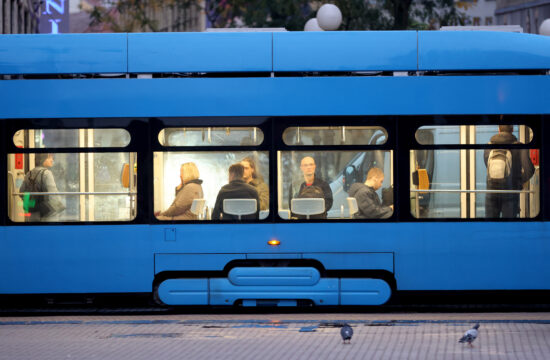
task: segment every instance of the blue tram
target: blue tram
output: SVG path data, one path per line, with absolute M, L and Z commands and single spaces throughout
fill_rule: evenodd
M 396 31 L 392 32 L 301 32 L 0 35 L 0 168 L 6 171 L 0 182 L 0 294 L 149 294 L 161 303 L 171 305 L 381 305 L 395 294 L 419 291 L 549 290 L 550 198 L 546 192 L 549 179 L 543 163 L 550 150 L 543 139 L 550 137 L 550 39 L 537 35 L 491 32 Z M 214 216 L 219 190 L 230 181 L 229 166 L 247 161 L 242 182 L 262 182 L 264 198 L 224 202 L 222 218 Z M 490 186 L 487 156 L 496 150 L 529 158 L 529 171 L 520 165 L 521 183 L 497 188 Z M 389 212 L 386 217 L 367 216 L 360 198 L 349 195 L 355 183 L 367 185 Z M 183 164 L 192 163 L 202 192 L 181 206 L 178 195 L 186 185 Z M 331 196 L 300 197 L 301 188 L 311 185 L 312 176 L 325 181 Z M 491 209 L 494 197 L 513 203 L 514 211 L 495 214 Z M 379 186 L 371 186 L 367 175 L 373 167 L 381 170 Z M 513 140 L 504 145 L 493 141 L 505 126 Z M 507 168 L 518 167 L 518 156 L 509 156 Z M 49 180 L 29 185 L 33 175 Z M 189 216 L 178 216 L 183 207 Z M 307 171 L 303 159 L 311 162 Z

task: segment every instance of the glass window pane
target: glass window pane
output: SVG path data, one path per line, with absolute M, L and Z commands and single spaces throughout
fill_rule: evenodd
M 411 174 L 411 209 L 413 216 L 420 218 L 531 218 L 538 215 L 540 208 L 540 170 L 537 162 L 534 166 L 529 154 L 539 150 L 519 149 L 482 149 L 480 150 L 412 150 L 410 154 L 411 158 L 411 169 L 415 169 Z
M 217 220 L 220 214 L 222 220 L 235 220 L 239 215 L 231 214 L 223 208 L 223 199 L 256 199 L 256 207 L 259 213 L 241 214 L 241 219 L 253 220 L 258 218 L 263 219 L 269 215 L 269 152 L 251 151 L 236 151 L 234 152 L 154 152 L 154 206 L 155 216 L 160 220 Z M 242 164 L 243 179 L 233 178 L 229 179 L 229 168 L 234 164 Z M 245 201 L 239 205 L 243 210 L 249 202 Z
M 124 129 L 29 129 L 17 131 L 13 137 L 14 144 L 19 147 L 24 148 L 68 148 L 72 147 L 87 148 L 114 147 L 126 147 L 130 142 L 130 135 L 128 131 Z
M 278 151 L 278 215 L 284 219 L 326 219 L 375 218 L 387 218 L 391 216 L 393 211 L 392 151 L 382 150 L 374 151 Z M 376 182 L 372 182 L 375 177 L 367 178 L 367 173 L 373 168 L 379 168 L 376 178 Z M 317 199 L 323 199 L 322 204 Z
M 252 146 L 259 145 L 263 142 L 264 136 L 262 131 L 256 127 L 208 127 L 202 128 L 191 127 L 187 128 L 167 128 L 160 131 L 158 138 L 161 145 L 166 146 Z
M 9 216 L 12 221 L 45 222 L 98 221 L 129 221 L 135 218 L 136 212 L 137 170 L 134 165 L 136 161 L 136 153 L 43 153 L 41 154 L 8 154 Z M 124 181 L 124 168 L 134 171 L 126 171 L 127 175 Z M 25 173 L 21 168 L 29 170 Z
M 288 127 L 283 133 L 283 140 L 286 145 L 376 145 L 384 144 L 387 140 L 387 132 L 383 127 L 377 126 L 319 126 L 317 127 Z
M 418 143 L 422 145 L 431 145 L 476 144 L 488 144 L 495 135 L 499 133 L 499 125 L 430 125 L 426 126 L 422 126 L 416 131 L 415 136 Z M 530 143 L 533 138 L 533 132 L 530 127 L 523 125 L 504 125 L 512 127 L 512 134 L 516 140 L 524 144 Z

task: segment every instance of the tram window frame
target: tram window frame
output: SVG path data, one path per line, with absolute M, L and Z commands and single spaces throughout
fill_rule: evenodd
M 413 171 L 410 159 L 411 152 L 425 150 L 433 151 L 444 150 L 456 150 L 460 155 L 460 150 L 465 150 L 468 158 L 475 157 L 478 151 L 483 151 L 487 149 L 523 149 L 528 150 L 535 149 L 542 153 L 543 147 L 541 142 L 543 127 L 544 115 L 513 114 L 504 116 L 496 115 L 459 115 L 411 116 L 407 121 L 407 125 L 401 127 L 404 131 L 400 136 L 400 143 L 407 146 L 402 146 L 401 161 L 407 161 L 408 172 L 401 177 L 401 181 L 405 181 L 405 175 L 407 179 L 407 186 L 408 196 L 404 197 L 406 192 L 404 187 L 400 194 L 402 199 L 407 199 L 407 212 L 403 208 L 402 215 L 404 221 L 455 221 L 459 222 L 492 221 L 539 221 L 543 217 L 544 205 L 544 181 L 538 181 L 538 213 L 532 217 L 496 218 L 480 217 L 472 216 L 472 212 L 477 210 L 476 202 L 472 202 L 475 196 L 467 196 L 467 206 L 463 210 L 459 200 L 460 217 L 417 217 L 413 214 L 414 208 L 411 202 L 411 197 L 413 186 L 410 175 Z M 524 125 L 532 131 L 532 140 L 525 144 L 509 144 L 505 146 L 494 144 L 444 144 L 422 145 L 417 140 L 417 130 L 424 126 L 455 126 L 466 125 L 471 126 L 488 125 L 497 126 L 503 124 L 516 125 Z M 544 167 L 539 165 L 539 179 L 543 179 Z M 467 165 L 468 168 L 474 165 Z
M 5 142 L 5 152 L 1 164 L 6 170 L 8 166 L 8 155 L 13 154 L 20 154 L 24 155 L 45 153 L 52 154 L 75 154 L 108 153 L 134 154 L 138 169 L 145 169 L 141 172 L 145 175 L 148 166 L 146 161 L 148 150 L 148 140 L 147 136 L 148 118 L 47 118 L 39 119 L 28 118 L 24 119 L 2 119 L 3 127 L 2 138 Z M 75 130 L 86 129 L 123 129 L 130 134 L 130 142 L 123 147 L 76 147 L 18 148 L 13 141 L 13 136 L 20 129 L 54 130 L 63 129 Z M 4 221 L 6 225 L 19 226 L 44 225 L 48 226 L 63 225 L 111 225 L 142 224 L 148 222 L 146 216 L 148 205 L 143 199 L 143 195 L 147 190 L 147 186 L 145 176 L 139 176 L 139 170 L 136 179 L 136 193 L 131 201 L 131 208 L 134 214 L 130 220 L 118 220 L 114 221 L 106 220 L 91 221 L 87 220 L 72 220 L 25 222 L 13 221 L 8 215 L 8 211 L 5 212 Z M 7 191 L 2 200 L 7 210 L 8 202 L 8 196 Z M 27 162 L 22 170 L 26 174 L 29 170 Z
M 154 185 L 152 186 L 150 200 L 153 205 L 150 214 L 150 223 L 155 224 L 168 224 L 172 223 L 183 224 L 219 224 L 242 223 L 264 223 L 273 221 L 273 207 L 274 189 L 272 169 L 273 153 L 271 130 L 272 126 L 272 118 L 268 117 L 172 117 L 168 118 L 154 118 L 150 123 L 150 133 L 152 140 L 151 149 L 152 157 L 157 154 L 174 152 L 183 153 L 213 153 L 230 152 L 237 153 L 246 152 L 250 154 L 255 152 L 266 153 L 268 161 L 267 166 L 268 175 L 262 174 L 268 184 L 269 194 L 269 205 L 267 217 L 262 219 L 220 220 L 205 219 L 193 220 L 159 220 L 155 215 L 155 195 Z M 238 128 L 257 127 L 263 134 L 263 141 L 257 145 L 225 145 L 221 146 L 213 145 L 191 147 L 187 145 L 171 146 L 162 145 L 159 139 L 159 135 L 162 130 L 168 128 L 230 128 L 234 127 Z M 154 163 L 151 172 L 151 184 L 155 182 Z M 224 180 L 228 176 L 225 168 L 225 175 Z M 170 204 L 165 204 L 165 211 Z M 243 159 L 236 159 L 237 162 Z
M 390 173 L 393 180 L 393 203 L 394 207 L 392 215 L 385 219 L 360 219 L 345 217 L 326 219 L 296 219 L 288 220 L 284 219 L 279 216 L 279 192 L 277 192 L 277 199 L 273 200 L 277 208 L 277 212 L 276 216 L 277 222 L 287 223 L 308 222 L 328 222 L 332 223 L 337 222 L 393 222 L 397 221 L 398 217 L 399 200 L 397 196 L 399 187 L 396 176 L 397 172 L 396 165 L 397 154 L 396 147 L 396 131 L 397 127 L 396 122 L 397 117 L 388 115 L 374 116 L 343 116 L 289 116 L 278 118 L 274 125 L 273 135 L 277 142 L 276 155 L 283 152 L 290 151 L 305 152 L 328 151 L 357 151 L 359 152 L 381 150 L 390 152 L 392 166 Z M 283 133 L 288 128 L 297 126 L 299 123 L 301 128 L 314 127 L 353 126 L 358 126 L 379 127 L 385 129 L 386 140 L 383 144 L 373 145 L 288 145 L 283 140 Z M 279 176 L 277 167 L 274 172 Z M 295 171 L 300 171 L 298 167 Z M 277 186 L 279 189 L 279 184 L 277 181 Z

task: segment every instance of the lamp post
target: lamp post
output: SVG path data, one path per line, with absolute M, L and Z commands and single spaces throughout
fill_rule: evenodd
M 550 19 L 547 19 L 543 21 L 539 28 L 539 34 L 541 35 L 550 36 Z
M 324 4 L 318 9 L 316 18 L 310 19 L 307 21 L 304 27 L 304 31 L 333 31 L 338 29 L 341 24 L 342 20 L 342 14 L 339 8 L 332 4 Z

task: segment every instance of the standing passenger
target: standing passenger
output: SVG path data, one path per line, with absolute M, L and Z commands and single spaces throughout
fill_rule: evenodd
M 199 172 L 197 166 L 192 162 L 188 162 L 181 165 L 180 170 L 180 175 L 181 183 L 176 188 L 176 195 L 174 200 L 170 207 L 163 212 L 156 212 L 155 215 L 159 220 L 197 220 L 199 217 L 191 212 L 191 207 L 194 199 L 200 199 L 204 197 L 201 185 L 203 181 L 199 179 Z
M 33 192 L 56 193 L 58 191 L 51 168 L 54 162 L 53 154 L 40 153 L 35 155 L 35 167 L 30 171 L 26 175 L 19 191 L 20 193 Z M 56 197 L 51 195 L 42 195 L 38 196 L 29 196 L 24 205 L 30 215 L 26 220 L 31 222 L 38 221 L 53 221 L 57 220 L 56 216 L 65 209 L 65 205 Z
M 534 174 L 534 167 L 530 159 L 527 149 L 514 149 L 510 150 L 502 149 L 486 149 L 484 153 L 484 160 L 487 167 L 487 190 L 521 190 L 524 183 L 528 181 Z M 514 218 L 518 216 L 519 212 L 519 193 L 487 193 L 485 206 L 487 218 Z M 499 132 L 490 138 L 490 144 L 521 144 L 513 134 L 513 125 L 499 125 Z
M 325 212 L 318 218 L 326 218 L 328 212 L 332 206 L 333 202 L 333 196 L 332 191 L 329 184 L 319 177 L 316 177 L 315 173 L 316 165 L 314 160 L 312 157 L 306 156 L 301 160 L 301 164 L 300 168 L 302 172 L 304 177 L 304 181 L 301 185 L 299 190 L 298 197 L 300 197 L 307 191 L 308 187 L 312 187 L 319 188 L 323 193 L 322 197 L 325 201 Z
M 244 168 L 243 180 L 247 183 L 251 185 L 257 190 L 259 198 L 260 203 L 259 204 L 260 210 L 269 210 L 269 189 L 266 183 L 264 182 L 262 177 L 257 170 L 255 162 L 252 158 L 246 156 L 241 162 Z
M 365 183 L 356 183 L 351 186 L 349 192 L 348 191 L 350 197 L 355 197 L 357 201 L 358 211 L 354 217 L 360 219 L 382 219 L 389 218 L 393 212 L 393 205 L 387 206 L 383 206 L 377 193 L 375 192 L 381 187 L 384 180 L 384 173 L 380 168 L 374 167 L 367 172 L 367 179 Z
M 256 213 L 251 215 L 245 215 L 241 216 L 241 219 L 259 219 L 259 211 L 258 209 L 259 199 L 257 190 L 251 185 L 247 184 L 243 179 L 244 172 L 244 168 L 242 164 L 238 163 L 230 166 L 228 171 L 229 175 L 228 179 L 229 183 L 223 186 L 218 193 L 212 214 L 212 220 L 237 220 L 239 216 L 228 214 L 223 212 L 223 200 L 228 199 L 256 199 Z

